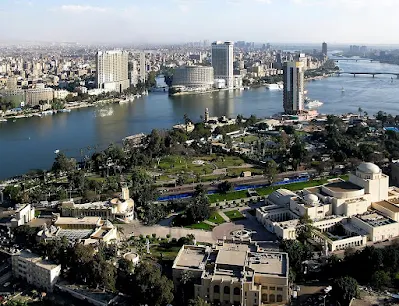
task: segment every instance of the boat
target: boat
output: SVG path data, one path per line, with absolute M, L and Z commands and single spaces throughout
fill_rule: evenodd
M 249 90 L 251 88 L 248 86 L 244 86 L 244 90 Z
M 266 89 L 271 90 L 279 90 L 281 89 L 279 84 L 266 84 L 265 87 L 266 85 Z
M 59 112 L 66 113 L 72 112 L 71 111 L 71 109 L 60 109 Z
M 7 119 L 4 118 L 0 118 L 0 122 L 7 122 Z
M 111 108 L 106 108 L 98 109 L 96 112 L 96 116 L 99 117 L 103 117 L 112 116 L 114 112 L 113 108 L 109 107 Z
M 55 154 L 57 154 L 61 151 L 57 149 L 57 150 L 54 151 Z
M 341 92 L 345 92 L 345 90 L 342 86 Z
M 305 107 L 309 109 L 315 109 L 321 107 L 323 104 L 324 103 L 318 100 L 305 100 Z
M 52 115 L 55 113 L 51 110 L 46 110 L 48 111 L 42 111 L 41 114 L 44 115 Z

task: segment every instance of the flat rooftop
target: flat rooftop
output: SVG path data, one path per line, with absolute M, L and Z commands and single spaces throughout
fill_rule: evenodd
M 255 272 L 255 273 L 272 275 L 273 276 L 277 276 L 281 277 L 286 276 L 287 272 L 287 254 L 283 253 L 269 253 L 250 253 L 248 259 L 250 269 L 251 267 Z
M 205 265 L 207 258 L 206 248 L 204 247 L 190 246 L 185 245 L 180 253 L 176 259 L 175 263 L 175 267 L 198 269 L 203 270 L 205 269 Z
M 31 262 L 35 263 L 36 265 L 49 270 L 53 269 L 59 266 L 60 265 L 58 265 L 46 260 L 43 260 L 39 255 L 32 253 L 24 251 L 23 251 L 18 254 L 19 257 Z
M 102 219 L 99 217 L 85 217 L 81 218 L 65 217 L 59 217 L 55 222 L 54 224 L 57 226 L 64 225 L 91 225 L 96 226 L 99 222 Z
M 376 212 L 371 212 L 362 215 L 356 216 L 364 222 L 373 227 L 377 227 L 387 225 L 394 223 L 396 222 Z
M 334 192 L 343 192 L 358 191 L 364 189 L 352 183 L 344 181 L 338 181 L 340 182 L 335 182 L 329 183 L 323 186 Z
M 241 249 L 231 249 L 225 250 L 227 249 L 220 249 L 218 253 L 216 260 L 216 264 L 223 265 L 238 266 L 243 267 L 245 264 L 246 259 L 247 255 L 247 251 L 245 249 L 245 251 Z
M 382 207 L 395 213 L 399 212 L 399 206 L 396 205 L 390 202 L 386 201 L 382 201 L 374 203 Z

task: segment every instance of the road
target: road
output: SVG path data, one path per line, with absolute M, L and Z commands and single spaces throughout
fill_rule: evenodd
M 173 187 L 161 187 L 157 190 L 167 190 L 162 193 L 163 197 L 164 196 L 180 194 L 192 192 L 194 191 L 196 186 L 200 184 L 204 185 L 208 191 L 213 190 L 217 190 L 217 186 L 212 182 L 205 182 L 201 183 L 186 184 L 181 186 Z M 261 175 L 257 175 L 255 176 L 247 177 L 231 178 L 225 180 L 239 186 L 242 185 L 249 185 L 268 184 L 269 182 L 265 176 Z M 276 180 L 278 181 L 288 177 L 298 176 L 300 174 L 306 171 L 293 171 L 289 172 L 280 173 L 276 175 Z M 307 170 L 306 172 L 310 174 L 316 173 L 316 170 Z

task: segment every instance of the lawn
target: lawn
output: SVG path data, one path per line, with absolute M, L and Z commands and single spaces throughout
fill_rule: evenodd
M 224 212 L 227 217 L 229 217 L 229 218 L 231 221 L 245 219 L 244 215 L 243 215 L 237 210 L 230 210 L 232 211 L 228 211 Z
M 261 138 L 257 137 L 259 136 L 249 135 L 248 136 L 236 138 L 235 140 L 246 143 L 251 143 L 255 142 Z
M 185 227 L 187 228 L 196 229 L 200 229 L 208 231 L 210 231 L 214 228 L 212 226 L 206 223 L 202 222 L 195 224 L 193 224 Z
M 253 175 L 262 174 L 263 172 L 263 170 L 262 169 L 253 167 L 254 168 L 231 168 L 227 169 L 227 175 L 231 177 L 236 177 L 240 176 L 242 172 L 250 171 Z
M 180 246 L 176 246 L 166 247 L 158 245 L 154 245 L 156 246 L 151 246 L 150 250 L 151 254 L 151 256 L 158 258 L 161 258 L 161 252 L 162 254 L 162 258 L 165 260 L 174 260 L 176 257 L 181 247 Z
M 193 173 L 196 174 L 209 174 L 213 172 L 214 168 L 213 166 L 207 163 L 200 165 L 191 163 L 195 160 L 199 160 L 202 158 L 194 158 L 179 156 L 175 156 L 173 155 L 162 158 L 158 166 L 158 169 L 163 171 L 164 175 L 169 174 Z
M 219 213 L 215 211 L 215 212 L 212 213 L 210 217 L 207 221 L 217 224 L 221 224 L 226 222 L 220 215 Z
M 208 198 L 211 203 L 213 203 L 223 201 L 228 201 L 240 199 L 247 197 L 247 191 L 245 190 L 241 191 L 230 192 L 225 194 L 221 194 L 217 193 L 216 194 L 208 195 Z
M 212 162 L 219 168 L 224 168 L 231 167 L 240 166 L 245 163 L 244 162 L 240 157 L 232 156 L 218 156 L 220 157 L 216 157 L 216 161 Z

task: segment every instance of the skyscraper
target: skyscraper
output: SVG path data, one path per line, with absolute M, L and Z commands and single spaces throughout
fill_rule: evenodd
M 287 114 L 298 114 L 304 110 L 304 80 L 303 63 L 299 62 L 286 62 L 283 66 L 283 78 L 284 82 L 283 101 L 284 112 Z
M 122 92 L 130 86 L 129 82 L 128 73 L 128 52 L 124 51 L 116 50 L 111 51 L 98 51 L 96 55 L 96 80 L 97 88 L 99 88 L 113 91 Z
M 219 41 L 212 43 L 212 66 L 214 69 L 214 73 L 215 79 L 224 79 L 226 82 L 226 88 L 233 88 L 234 81 L 233 70 L 233 60 L 234 62 L 233 47 L 234 43 L 229 41 L 223 42 Z
M 140 52 L 139 67 L 139 78 L 142 83 L 145 83 L 146 81 L 146 57 L 145 52 Z
M 327 48 L 327 44 L 328 43 L 324 42 L 322 44 L 322 54 L 326 56 L 327 54 L 328 49 Z

